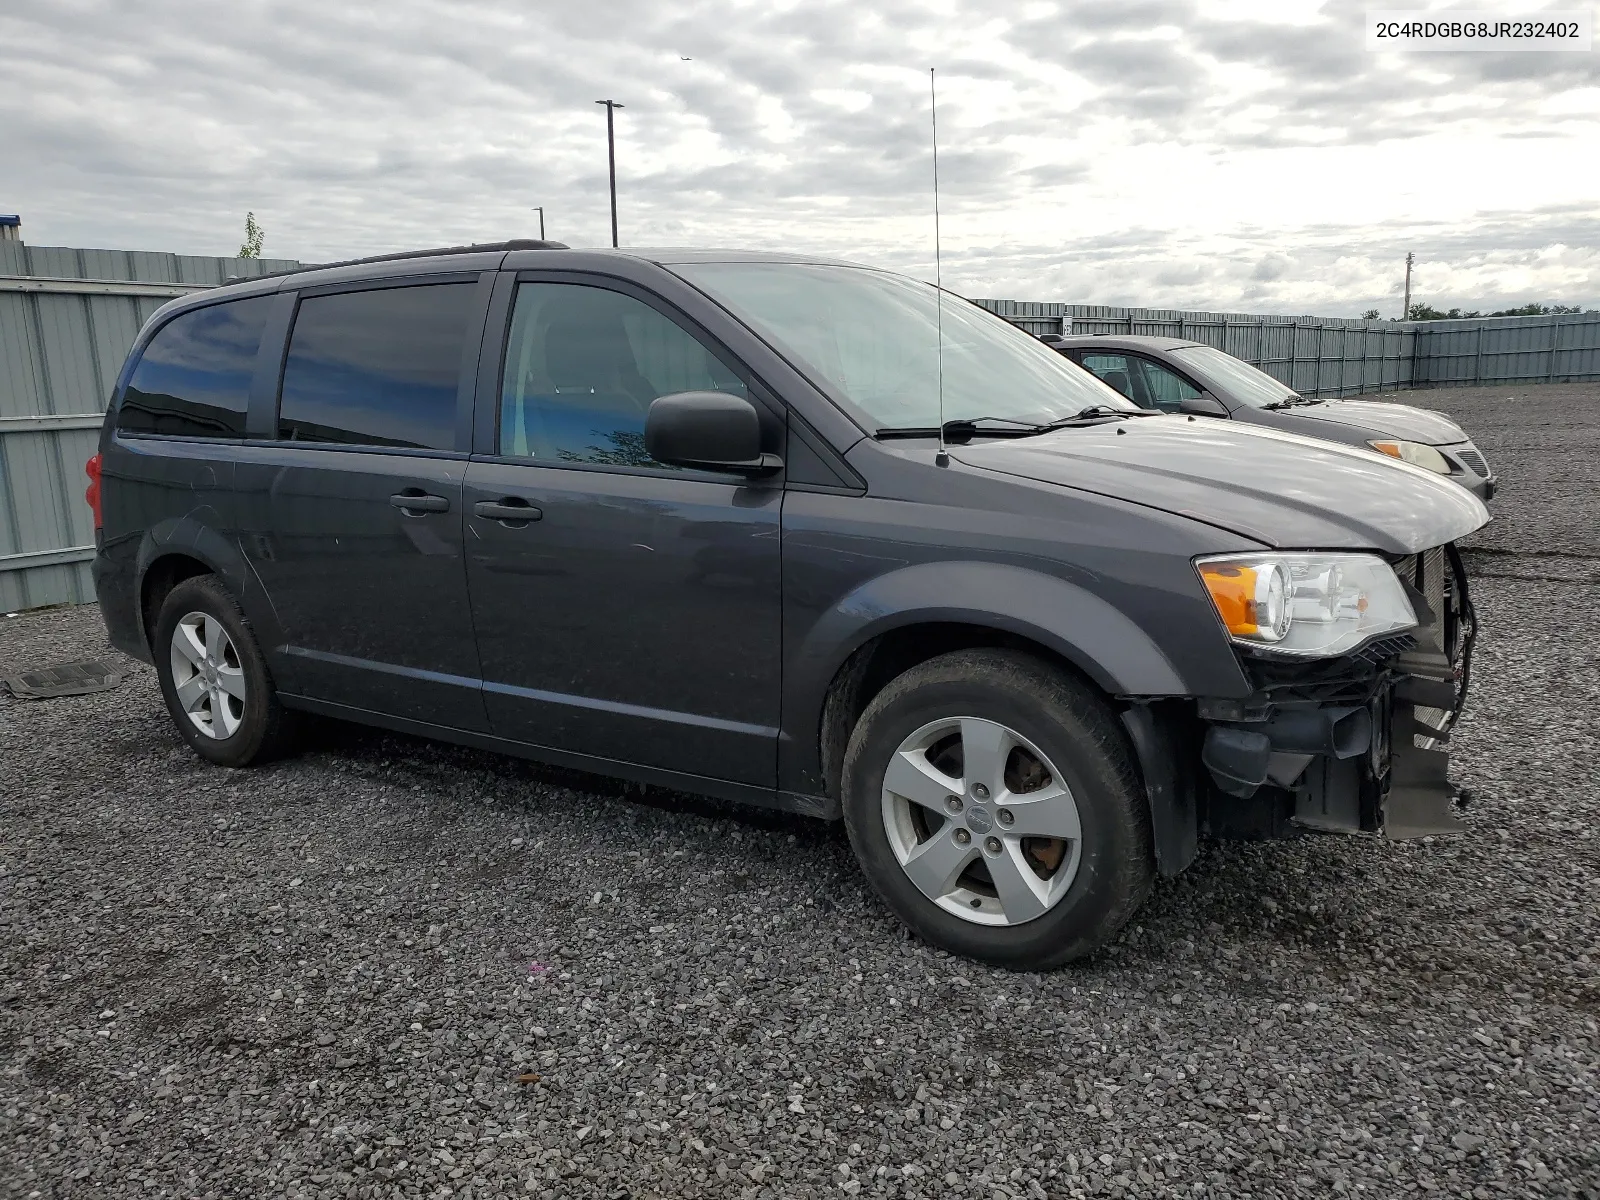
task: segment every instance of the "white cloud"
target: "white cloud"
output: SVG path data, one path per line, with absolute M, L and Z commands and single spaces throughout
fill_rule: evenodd
M 219 5 L 198 0 L 10 0 L 0 15 L 0 211 L 20 210 L 31 242 L 231 253 L 249 208 L 267 229 L 267 253 L 313 260 L 531 233 L 542 203 L 550 236 L 578 245 L 609 242 L 603 112 L 593 100 L 617 98 L 619 196 L 624 244 L 736 244 L 832 253 L 931 275 L 926 66 L 938 65 L 947 280 L 966 294 L 1233 310 L 1345 313 L 1394 308 L 1403 253 L 1417 252 L 1416 295 L 1440 306 L 1494 307 L 1530 299 L 1600 304 L 1600 209 L 1599 58 L 1591 54 L 1376 55 L 1364 51 L 1361 4 L 1238 0 L 1043 0 L 1005 9 L 973 0 L 751 2 L 536 4 L 507 0 L 390 0 L 382 6 L 287 0 Z

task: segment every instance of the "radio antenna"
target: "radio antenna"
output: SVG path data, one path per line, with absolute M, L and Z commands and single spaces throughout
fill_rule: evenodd
M 938 424 L 938 449 L 935 462 L 939 467 L 948 467 L 949 459 L 945 442 L 944 421 L 943 363 L 942 310 L 942 256 L 940 228 L 937 132 L 937 112 L 935 68 L 930 67 L 930 111 L 932 134 L 933 189 L 935 228 L 937 364 Z

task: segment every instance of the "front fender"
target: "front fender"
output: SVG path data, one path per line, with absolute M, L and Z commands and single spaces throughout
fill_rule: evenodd
M 830 686 L 852 654 L 874 638 L 897 629 L 926 624 L 962 624 L 996 630 L 1034 642 L 1070 661 L 1108 695 L 1149 698 L 1193 695 L 1207 689 L 1188 681 L 1147 632 L 1112 604 L 1069 581 L 1018 566 L 978 561 L 944 561 L 903 566 L 863 582 L 818 616 L 799 639 L 786 664 L 780 775 L 799 791 L 825 787 L 819 736 Z
M 815 687 L 814 673 L 822 675 L 818 701 L 840 664 L 864 643 L 888 631 L 914 624 L 951 623 L 979 625 L 1028 638 L 1067 658 L 1109 695 L 1180 696 L 1189 690 L 1171 662 L 1144 631 L 1110 603 L 1067 581 L 1020 567 L 971 560 L 908 565 L 863 583 L 817 621 L 798 649 L 792 668 Z

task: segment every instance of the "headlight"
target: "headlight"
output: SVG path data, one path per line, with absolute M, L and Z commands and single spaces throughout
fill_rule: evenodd
M 1382 453 L 1434 472 L 1447 475 L 1451 473 L 1450 465 L 1443 455 L 1432 446 L 1417 442 L 1385 439 L 1369 441 L 1368 445 Z
M 1342 654 L 1376 636 L 1416 626 L 1416 617 L 1402 585 L 1387 562 L 1373 554 L 1290 553 L 1207 557 L 1196 560 L 1197 569 L 1220 617 L 1234 641 L 1301 657 L 1329 657 Z

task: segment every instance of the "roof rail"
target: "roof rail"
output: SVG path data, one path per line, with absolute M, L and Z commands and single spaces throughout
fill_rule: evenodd
M 565 244 L 554 241 L 531 239 L 513 239 L 499 242 L 464 245 L 400 252 L 325 263 L 304 264 L 297 268 L 251 276 L 228 276 L 225 282 L 231 282 L 280 277 L 312 271 L 340 267 L 461 254 L 571 248 Z

